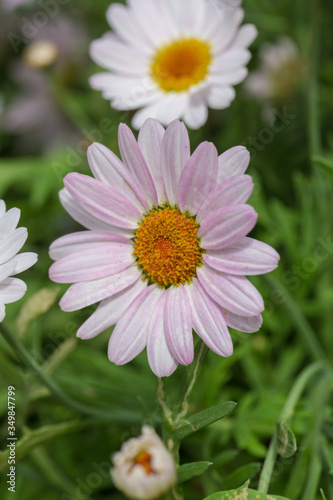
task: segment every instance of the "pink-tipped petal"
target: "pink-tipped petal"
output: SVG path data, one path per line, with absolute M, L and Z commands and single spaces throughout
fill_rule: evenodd
M 209 194 L 215 188 L 217 177 L 218 156 L 216 148 L 212 143 L 206 142 L 200 144 L 185 165 L 180 177 L 177 190 L 178 206 L 182 212 L 188 211 L 193 215 L 197 213 L 202 204 Z
M 94 143 L 88 148 L 87 155 L 90 166 L 95 178 L 105 184 L 109 185 L 118 191 L 122 193 L 131 200 L 133 204 L 137 206 L 140 211 L 149 210 L 149 205 L 143 188 L 136 178 L 126 167 L 116 155 L 102 144 Z
M 142 273 L 135 265 L 116 275 L 110 277 L 92 281 L 73 284 L 67 291 L 62 298 L 60 302 L 61 309 L 68 312 L 75 311 L 96 303 L 124 290 L 126 288 L 134 283 L 142 277 Z
M 197 233 L 198 237 L 201 238 L 201 247 L 207 250 L 217 250 L 225 248 L 238 242 L 254 228 L 257 220 L 257 215 L 255 211 L 251 206 L 245 205 L 234 205 L 223 207 L 218 210 L 209 212 L 207 216 L 203 220 L 202 224 Z
M 210 349 L 219 355 L 227 357 L 232 355 L 233 351 L 232 341 L 221 309 L 211 298 L 205 291 L 198 280 L 195 277 L 192 284 L 186 288 L 191 302 L 191 306 L 193 327 L 196 332 Z
M 107 242 L 131 243 L 130 239 L 124 235 L 105 231 L 81 231 L 69 234 L 59 238 L 52 243 L 49 250 L 49 254 L 52 259 L 57 260 L 79 250 L 90 248 L 100 245 Z
M 121 193 L 109 186 L 107 186 L 95 179 L 82 174 L 72 173 L 65 176 L 64 183 L 69 192 L 89 214 L 105 223 L 124 229 L 134 229 L 138 227 L 137 221 L 141 218 L 142 214 L 135 205 L 131 202 Z
M 110 338 L 108 349 L 109 360 L 118 365 L 122 365 L 130 361 L 140 353 L 146 345 L 147 341 L 147 335 L 148 325 L 158 299 L 162 292 L 155 284 L 144 289 L 136 298 L 127 309 L 118 322 Z
M 167 343 L 170 350 L 175 359 L 181 364 L 186 366 L 193 361 L 194 352 L 192 330 L 192 323 L 190 303 L 185 287 L 181 284 L 177 287 L 171 286 L 166 293 L 165 315 L 164 320 L 164 327 Z
M 136 177 L 138 183 L 142 187 L 151 206 L 158 204 L 158 198 L 154 182 L 146 162 L 138 144 L 132 132 L 128 126 L 124 124 L 120 124 L 118 132 L 119 147 L 122 159 L 124 163 L 132 174 Z
M 205 218 L 209 211 L 214 211 L 228 205 L 245 204 L 253 191 L 253 182 L 251 177 L 247 175 L 238 175 L 229 178 L 219 184 L 207 197 L 200 209 L 196 217 L 196 221 L 200 222 Z
M 155 185 L 158 196 L 158 202 L 160 206 L 166 203 L 167 199 L 166 193 L 164 185 L 161 164 L 161 147 L 165 131 L 164 127 L 156 120 L 150 118 L 145 121 L 139 133 L 138 142 L 140 148 L 147 163 Z
M 162 143 L 162 163 L 161 165 L 164 184 L 169 204 L 174 206 L 177 202 L 177 186 L 182 172 L 186 163 L 190 157 L 190 144 L 187 130 L 184 124 L 178 121 L 175 121 L 170 124 L 165 133 Z
M 197 269 L 197 276 L 201 284 L 207 293 L 219 304 L 235 314 L 242 316 L 253 316 L 261 313 L 264 309 L 263 299 L 255 287 L 244 277 L 229 275 L 216 271 L 208 266 L 204 266 Z
M 148 326 L 147 349 L 147 353 L 149 364 L 154 374 L 158 377 L 164 377 L 169 376 L 174 372 L 178 365 L 171 353 L 166 340 L 164 326 L 165 306 L 167 291 L 164 291 L 159 298 L 152 315 Z
M 245 147 L 241 146 L 237 146 L 228 150 L 219 156 L 218 163 L 219 167 L 218 174 L 218 184 L 224 180 L 235 175 L 239 175 L 244 174 L 248 167 L 250 160 L 250 153 Z
M 226 273 L 237 275 L 254 275 L 268 273 L 275 269 L 278 265 L 279 257 L 278 253 L 270 246 L 264 243 L 251 238 L 245 237 L 239 242 L 229 247 L 220 250 L 210 251 L 203 255 L 204 261 L 216 270 Z
M 96 310 L 81 326 L 77 332 L 77 337 L 78 337 L 84 340 L 93 338 L 111 326 L 117 323 L 126 310 L 135 299 L 147 286 L 147 282 L 138 279 L 136 282 L 124 290 L 102 301 Z
M 58 260 L 50 267 L 49 274 L 52 281 L 59 283 L 79 283 L 77 282 L 96 280 L 117 274 L 131 266 L 135 261 L 133 255 L 133 246 L 129 244 L 123 243 L 110 242 L 99 245 L 92 248 L 87 248 L 76 251 Z

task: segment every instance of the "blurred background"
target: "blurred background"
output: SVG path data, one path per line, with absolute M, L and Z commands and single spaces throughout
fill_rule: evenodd
M 72 171 L 89 174 L 85 149 L 96 140 L 118 153 L 117 130 L 120 122 L 130 125 L 131 113 L 114 111 L 99 93 L 89 88 L 88 78 L 99 69 L 89 58 L 89 44 L 109 29 L 104 15 L 110 0 L 2 0 L 0 7 L 0 199 L 5 199 L 7 208 L 18 207 L 22 210 L 20 225 L 28 228 L 29 237 L 24 250 L 38 252 L 40 261 L 22 276 L 29 286 L 25 298 L 7 307 L 6 322 L 42 368 L 66 393 L 90 408 L 107 409 L 112 418 L 79 412 L 60 401 L 22 363 L 4 339 L 0 337 L 0 437 L 2 450 L 6 449 L 7 417 L 7 386 L 16 387 L 17 438 L 23 438 L 17 448 L 16 493 L 18 500 L 124 499 L 112 485 L 109 475 L 110 457 L 127 438 L 138 434 L 143 421 L 160 430 L 161 415 L 156 397 L 156 378 L 149 369 L 145 353 L 126 366 L 116 367 L 107 360 L 108 331 L 89 341 L 76 340 L 75 332 L 94 308 L 74 313 L 62 313 L 57 303 L 67 287 L 50 283 L 48 247 L 57 237 L 81 229 L 61 207 L 58 197 L 64 175 Z M 251 202 L 260 216 L 253 236 L 272 245 L 281 255 L 280 267 L 269 276 L 252 279 L 266 300 L 263 328 L 253 335 L 232 332 L 236 351 L 229 360 L 209 352 L 191 400 L 191 413 L 232 399 L 239 404 L 232 415 L 183 441 L 181 463 L 206 460 L 214 463 L 204 475 L 185 484 L 185 499 L 200 500 L 213 492 L 240 487 L 248 478 L 256 489 L 260 471 L 285 402 L 308 367 L 316 363 L 330 366 L 333 359 L 333 195 L 333 0 L 244 0 L 245 20 L 256 25 L 260 34 L 250 48 L 253 54 L 247 80 L 236 88 L 237 97 L 228 110 L 211 111 L 205 128 L 190 132 L 192 151 L 203 140 L 213 141 L 220 153 L 235 145 L 245 145 L 251 152 L 250 174 L 256 183 Z M 333 443 L 332 378 L 315 369 L 297 398 L 288 420 L 299 446 L 295 455 L 279 454 L 275 465 L 270 491 L 294 500 L 333 499 Z M 0 483 L 1 499 L 12 498 L 6 487 L 7 456 L 4 451 L 0 452 Z M 186 370 L 181 367 L 165 382 L 172 403 Z

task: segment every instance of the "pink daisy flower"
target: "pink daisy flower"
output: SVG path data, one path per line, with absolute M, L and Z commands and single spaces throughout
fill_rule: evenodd
M 231 356 L 233 348 L 228 326 L 246 332 L 255 332 L 261 327 L 264 304 L 261 295 L 245 276 L 270 272 L 277 266 L 279 255 L 269 246 L 246 236 L 256 224 L 257 213 L 246 203 L 253 189 L 252 178 L 244 174 L 249 162 L 249 152 L 241 146 L 230 149 L 220 156 L 212 143 L 204 142 L 191 155 L 188 133 L 183 123 L 175 121 L 165 130 L 155 119 L 148 119 L 140 130 L 138 142 L 125 124 L 119 126 L 119 144 L 122 161 L 104 146 L 95 143 L 88 149 L 88 158 L 94 178 L 72 172 L 64 178 L 65 189 L 59 194 L 62 204 L 72 217 L 88 229 L 59 238 L 51 245 L 50 254 L 56 262 L 50 267 L 50 278 L 57 283 L 73 283 L 60 301 L 63 311 L 74 311 L 101 301 L 96 310 L 76 333 L 82 340 L 94 337 L 112 325 L 116 325 L 110 339 L 108 353 L 110 360 L 118 365 L 132 361 L 146 346 L 150 367 L 158 377 L 171 375 L 179 363 L 187 366 L 194 359 L 192 328 L 211 350 L 222 356 Z

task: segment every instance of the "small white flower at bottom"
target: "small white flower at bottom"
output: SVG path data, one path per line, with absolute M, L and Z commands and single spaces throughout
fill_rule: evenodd
M 22 280 L 11 277 L 26 270 L 36 263 L 37 259 L 37 254 L 33 253 L 24 253 L 17 255 L 27 239 L 28 234 L 26 228 L 16 228 L 20 217 L 20 210 L 17 208 L 12 208 L 6 212 L 6 206 L 3 200 L 0 200 L 0 322 L 2 322 L 5 316 L 5 304 L 12 303 L 17 301 L 22 298 L 26 291 L 26 285 Z
M 174 459 L 171 454 L 167 449 L 160 438 L 150 426 L 142 426 L 142 435 L 137 438 L 133 438 L 123 444 L 120 451 L 114 454 L 112 458 L 115 467 L 111 470 L 111 476 L 115 486 L 132 500 L 152 500 L 157 499 L 168 492 L 176 483 L 177 477 Z

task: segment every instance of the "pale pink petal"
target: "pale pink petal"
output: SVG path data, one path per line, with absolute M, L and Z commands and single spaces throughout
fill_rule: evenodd
M 139 279 L 133 284 L 124 290 L 111 296 L 100 303 L 96 310 L 82 325 L 77 332 L 77 337 L 78 337 L 84 340 L 93 338 L 111 326 L 117 323 L 126 310 L 137 296 L 147 287 L 147 282 Z
M 96 280 L 117 274 L 131 266 L 135 261 L 133 255 L 133 246 L 130 244 L 113 242 L 109 242 L 96 246 L 79 250 L 59 259 L 50 267 L 49 274 L 51 280 L 58 283 L 76 283 L 86 281 Z
M 241 175 L 232 177 L 221 182 L 207 197 L 197 214 L 196 219 L 200 223 L 210 211 L 214 211 L 228 205 L 245 204 L 253 191 L 253 182 L 251 177 L 246 175 Z
M 220 250 L 210 251 L 203 255 L 203 260 L 213 268 L 225 273 L 237 275 L 254 275 L 268 273 L 275 269 L 278 265 L 279 257 L 278 253 L 270 246 L 254 239 L 246 237 L 234 245 Z
M 169 349 L 176 360 L 181 364 L 186 366 L 192 362 L 194 354 L 192 330 L 192 323 L 190 303 L 185 287 L 181 284 L 178 287 L 172 286 L 166 290 L 166 298 L 164 324 L 165 335 Z
M 71 233 L 59 238 L 52 243 L 49 250 L 49 255 L 53 260 L 57 260 L 79 250 L 94 247 L 107 242 L 130 243 L 130 239 L 124 235 L 105 231 L 79 231 L 81 232 Z
M 255 226 L 257 219 L 257 215 L 254 209 L 248 205 L 234 205 L 230 206 L 226 206 L 214 211 L 211 211 L 204 217 L 203 222 L 196 235 L 201 239 L 201 247 L 207 250 L 218 250 L 236 243 L 250 232 Z
M 123 193 L 128 198 L 135 204 L 140 211 L 149 210 L 149 204 L 147 201 L 147 197 L 142 185 L 128 169 L 113 152 L 101 144 L 95 143 L 88 148 L 87 154 L 90 167 L 95 178 L 100 181 Z
M 74 197 L 89 214 L 105 223 L 124 229 L 135 229 L 139 226 L 137 222 L 142 216 L 142 212 L 120 192 L 110 186 L 108 186 L 95 179 L 85 175 L 77 173 L 70 173 L 65 177 L 64 182 L 65 186 L 70 194 Z
M 16 228 L 20 218 L 20 210 L 17 208 L 13 208 L 1 216 L 0 221 L 0 235 L 14 231 Z
M 229 327 L 242 332 L 248 333 L 252 333 L 256 332 L 260 329 L 263 322 L 261 314 L 259 314 L 252 316 L 245 317 L 234 314 L 227 310 L 223 308 L 221 308 L 223 312 L 225 321 L 228 326 Z
M 253 285 L 244 277 L 228 275 L 214 270 L 207 265 L 197 269 L 197 276 L 201 284 L 207 293 L 219 304 L 235 314 L 242 316 L 253 316 L 261 313 L 264 309 L 264 305 L 262 297 Z
M 169 205 L 175 205 L 177 202 L 177 186 L 182 172 L 186 163 L 190 157 L 190 144 L 187 130 L 184 124 L 178 121 L 175 121 L 170 124 L 165 133 L 162 143 L 162 163 L 161 161 L 162 174 Z
M 191 305 L 192 318 L 193 328 L 209 348 L 219 355 L 228 357 L 232 355 L 233 351 L 232 341 L 220 307 L 211 298 L 205 291 L 198 280 L 194 277 L 192 284 L 186 287 L 187 292 L 190 299 Z
M 62 298 L 60 302 L 61 309 L 68 312 L 75 311 L 96 303 L 124 290 L 126 288 L 134 283 L 142 277 L 142 273 L 135 265 L 123 271 L 110 277 L 92 281 L 77 283 L 73 284 L 67 291 Z
M 143 290 L 134 300 L 122 316 L 115 327 L 110 339 L 108 349 L 109 360 L 120 366 L 130 361 L 140 353 L 146 345 L 147 341 L 147 336 L 148 326 L 151 316 L 155 310 L 156 303 L 162 292 L 156 285 L 151 285 Z
M 131 238 L 133 234 L 132 231 L 128 231 L 111 225 L 103 222 L 99 220 L 95 217 L 91 215 L 82 207 L 78 201 L 74 199 L 68 191 L 64 187 L 59 193 L 60 202 L 72 218 L 77 222 L 88 229 L 95 231 L 109 231 L 116 232 L 120 234 L 130 235 Z
M 164 377 L 169 376 L 174 372 L 178 365 L 171 353 L 166 340 L 164 326 L 165 306 L 167 291 L 164 291 L 158 300 L 148 326 L 147 347 L 147 353 L 149 364 L 154 374 L 158 377 Z
M 202 204 L 210 193 L 214 189 L 216 185 L 218 165 L 218 154 L 214 144 L 207 142 L 203 142 L 198 147 L 186 163 L 182 172 L 180 178 L 177 188 L 177 197 L 179 209 L 183 212 L 188 211 L 193 215 L 197 213 Z
M 157 121 L 152 119 L 147 119 L 140 130 L 138 138 L 138 144 L 147 163 L 155 185 L 158 196 L 158 204 L 162 205 L 166 203 L 167 199 L 163 180 L 161 164 L 161 146 L 165 131 L 164 127 Z
M 3 237 L 0 241 L 0 265 L 6 262 L 10 259 L 14 257 L 24 244 L 27 238 L 28 234 L 26 228 L 18 228 Z
M 7 304 L 15 302 L 22 298 L 25 293 L 27 289 L 26 284 L 22 280 L 15 278 L 11 278 L 9 277 L 0 282 L 0 303 Z
M 120 124 L 118 132 L 118 139 L 121 156 L 124 163 L 130 171 L 136 177 L 137 181 L 146 194 L 146 197 L 151 205 L 157 205 L 158 201 L 158 198 L 154 182 L 146 162 L 138 144 L 131 130 L 124 124 Z
M 228 150 L 219 156 L 219 162 L 218 183 L 232 176 L 244 174 L 248 167 L 250 160 L 250 153 L 245 147 L 241 146 L 237 146 Z

